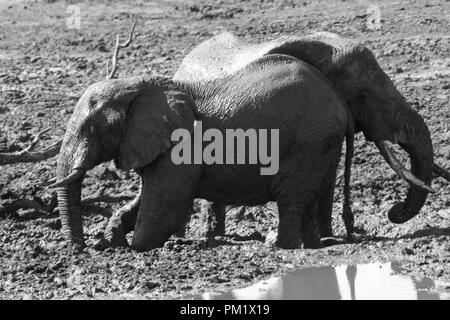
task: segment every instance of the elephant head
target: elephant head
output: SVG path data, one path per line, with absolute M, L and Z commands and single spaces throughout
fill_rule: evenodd
M 90 86 L 84 93 L 78 102 L 68 124 L 59 156 L 57 168 L 57 182 L 52 186 L 57 188 L 58 202 L 62 224 L 62 230 L 66 238 L 79 245 L 84 246 L 82 219 L 80 212 L 81 192 L 82 182 L 86 171 L 103 162 L 114 159 L 118 168 L 127 169 L 143 167 L 172 146 L 170 139 L 172 131 L 178 128 L 185 128 L 192 131 L 195 116 L 188 97 L 180 92 L 172 81 L 160 78 L 146 78 L 136 77 L 124 79 L 101 81 Z
M 433 172 L 433 149 L 429 130 L 421 116 L 409 106 L 405 99 L 379 65 L 371 51 L 363 45 L 346 39 L 324 33 L 321 33 L 301 39 L 289 40 L 272 49 L 267 53 L 281 53 L 294 56 L 314 66 L 326 76 L 348 104 L 355 122 L 355 129 L 364 133 L 366 140 L 374 142 L 382 155 L 395 172 L 410 184 L 406 200 L 396 204 L 390 209 L 388 216 L 392 223 L 402 223 L 417 215 L 424 204 L 429 192 L 434 192 L 430 185 Z M 407 170 L 397 159 L 386 143 L 387 141 L 398 144 L 409 154 L 411 162 L 411 172 Z

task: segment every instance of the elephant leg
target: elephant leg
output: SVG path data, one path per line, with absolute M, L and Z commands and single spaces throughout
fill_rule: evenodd
M 214 203 L 203 199 L 199 199 L 200 209 L 200 215 L 205 221 L 205 231 L 203 232 L 207 238 L 214 234 L 215 230 L 216 220 L 216 214 L 214 211 Z M 189 213 L 183 225 L 175 234 L 178 237 L 185 237 L 186 231 L 191 217 L 194 212 L 194 208 L 192 206 L 189 210 Z
M 205 236 L 208 247 L 214 247 L 216 243 L 215 236 L 223 236 L 225 233 L 225 205 L 220 204 L 206 200 L 200 200 L 201 216 L 204 222 L 204 229 L 201 233 Z
M 128 246 L 128 243 L 126 239 L 126 234 L 133 230 L 135 224 L 141 198 L 141 193 L 139 193 L 132 201 L 123 207 L 113 214 L 109 221 L 104 233 L 105 240 L 109 243 L 111 247 L 121 247 Z
M 132 242 L 132 247 L 139 251 L 150 250 L 157 247 L 161 247 L 169 238 L 173 234 L 178 231 L 186 220 L 189 209 L 192 205 L 201 172 L 201 166 L 183 164 L 181 165 L 175 165 L 171 160 L 169 152 L 162 156 L 152 164 L 144 168 L 142 198 L 137 217 L 134 234 Z
M 218 203 L 213 203 L 213 205 L 212 209 L 214 214 L 215 214 L 216 220 L 215 230 L 211 232 L 216 236 L 224 236 L 225 234 L 225 221 L 226 209 L 226 205 Z
M 333 237 L 332 228 L 332 210 L 334 195 L 335 184 L 333 182 L 322 189 L 319 196 L 317 217 L 320 236 L 323 238 L 326 237 Z
M 277 200 L 279 215 L 279 219 L 278 234 L 276 244 L 278 246 L 285 249 L 304 248 L 318 248 L 322 247 L 320 239 L 316 214 L 317 210 L 317 197 L 315 192 L 309 192 L 302 192 L 296 197 L 291 197 L 288 199 L 281 199 Z
M 278 235 L 275 244 L 277 246 L 284 249 L 291 249 L 302 248 L 303 244 L 300 237 L 299 227 L 301 230 L 302 217 L 299 213 L 301 210 L 301 206 L 300 204 L 277 201 L 279 216 Z
M 286 159 L 284 163 L 280 164 L 280 169 L 278 175 L 272 184 L 273 196 L 278 204 L 279 218 L 279 223 L 277 245 L 283 248 L 298 248 L 300 243 L 305 248 L 319 248 L 323 246 L 320 240 L 320 225 L 318 219 L 318 213 L 320 205 L 320 191 L 330 167 L 330 159 L 331 154 L 320 155 L 316 146 L 310 149 L 304 149 L 302 153 L 290 159 Z
M 323 245 L 329 245 L 340 244 L 345 243 L 345 239 L 343 238 L 334 237 L 332 231 L 332 211 L 336 181 L 337 170 L 342 146 L 341 146 L 334 152 L 330 152 L 329 158 L 331 159 L 329 168 L 322 183 L 319 195 L 318 213 L 317 214 L 319 225 L 319 230 Z M 350 220 L 345 217 L 346 211 L 344 207 L 344 221 Z
M 320 239 L 320 235 L 318 219 L 317 215 L 319 204 L 317 193 L 313 192 L 306 192 L 304 196 L 303 208 L 304 212 L 299 214 L 303 214 L 302 225 L 300 226 L 304 229 L 301 230 L 302 239 L 304 244 L 304 248 L 319 248 L 324 247 Z
M 319 226 L 319 232 L 321 237 L 333 237 L 332 228 L 332 210 L 334 197 L 334 193 L 336 181 L 336 173 L 339 161 L 339 157 L 335 162 L 328 172 L 323 181 L 319 192 L 318 207 L 317 217 Z
M 141 198 L 142 182 L 140 180 L 139 190 L 137 196 L 130 202 L 121 208 L 112 215 L 109 220 L 106 228 L 104 232 L 104 236 L 94 244 L 94 247 L 99 250 L 107 249 L 105 248 L 110 247 L 127 247 L 128 245 L 126 238 L 127 233 L 133 230 L 135 224 Z
M 192 205 L 188 210 L 188 213 L 185 220 L 178 230 L 175 234 L 176 237 L 182 238 L 186 237 L 186 233 L 189 225 L 190 219 L 190 218 L 194 212 L 194 209 Z
M 206 222 L 206 231 L 205 233 L 207 238 L 213 238 L 216 236 L 223 236 L 225 233 L 225 205 L 205 200 L 201 200 L 201 215 L 205 218 Z

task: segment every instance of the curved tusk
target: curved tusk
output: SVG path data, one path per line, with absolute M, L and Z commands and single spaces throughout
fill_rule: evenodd
M 384 158 L 390 166 L 400 177 L 411 185 L 427 192 L 433 193 L 436 191 L 432 187 L 416 177 L 401 164 L 387 144 L 387 141 L 382 141 L 380 142 L 375 142 L 376 145 Z
M 437 175 L 442 177 L 448 181 L 450 182 L 450 172 L 448 171 L 443 167 L 435 163 L 434 162 L 433 170 Z
M 50 188 L 55 188 L 63 186 L 68 184 L 78 179 L 84 175 L 85 171 L 81 169 L 75 169 L 72 173 L 63 179 L 54 183 L 47 187 Z

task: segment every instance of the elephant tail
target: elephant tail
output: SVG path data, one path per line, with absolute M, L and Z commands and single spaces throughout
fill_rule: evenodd
M 354 216 L 351 207 L 351 187 L 350 189 L 351 171 L 352 160 L 354 153 L 354 135 L 355 131 L 353 118 L 348 108 L 347 107 L 348 119 L 348 124 L 346 132 L 346 151 L 345 158 L 344 181 L 344 189 L 343 218 L 346 230 L 348 240 L 353 242 L 354 222 Z

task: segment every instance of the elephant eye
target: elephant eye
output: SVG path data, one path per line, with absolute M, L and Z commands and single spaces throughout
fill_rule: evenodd
M 357 102 L 363 104 L 366 102 L 367 98 L 367 94 L 364 92 L 360 92 L 362 93 L 359 93 L 356 97 Z
M 89 99 L 88 104 L 88 109 L 90 110 L 95 109 L 96 105 L 97 105 L 96 100 L 92 99 Z

